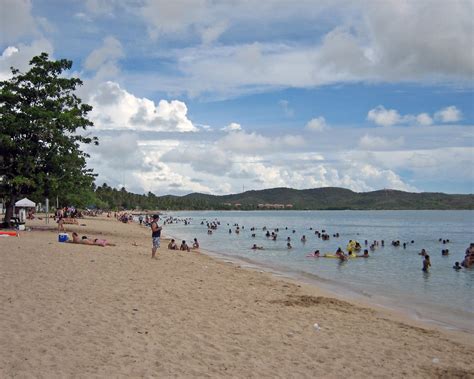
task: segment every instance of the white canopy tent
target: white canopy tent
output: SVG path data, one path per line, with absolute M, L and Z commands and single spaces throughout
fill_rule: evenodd
M 24 208 L 35 208 L 37 204 L 27 198 L 23 198 L 15 203 L 15 207 Z
M 24 223 L 26 219 L 26 208 L 35 208 L 37 204 L 27 198 L 23 198 L 15 203 L 15 214 L 17 214 L 20 220 L 20 222 Z

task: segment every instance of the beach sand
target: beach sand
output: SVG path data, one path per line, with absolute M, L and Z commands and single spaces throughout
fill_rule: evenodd
M 340 300 L 314 287 L 275 277 L 268 273 L 247 269 L 194 252 L 168 251 L 164 240 L 157 259 L 152 261 L 150 230 L 135 224 L 124 224 L 107 218 L 87 218 L 79 222 L 87 225 L 66 225 L 67 230 L 116 242 L 118 247 L 97 247 L 58 242 L 54 220 L 50 225 L 53 230 L 36 230 L 21 233 L 20 237 L 0 238 L 0 377 L 161 377 L 339 378 L 394 377 L 445 377 L 474 378 L 474 342 L 472 334 L 450 332 L 428 325 L 419 324 L 382 309 Z M 44 226 L 44 220 L 28 222 L 31 227 Z

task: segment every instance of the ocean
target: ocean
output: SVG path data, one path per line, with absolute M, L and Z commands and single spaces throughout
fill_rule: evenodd
M 462 261 L 466 249 L 474 239 L 474 211 L 180 211 L 165 214 L 180 219 L 190 219 L 189 223 L 178 222 L 164 226 L 164 235 L 178 239 L 178 245 L 183 238 L 191 245 L 194 238 L 198 238 L 202 250 L 210 254 L 233 260 L 319 286 L 347 298 L 360 298 L 382 306 L 406 312 L 416 319 L 439 324 L 445 327 L 474 332 L 474 269 L 464 269 L 457 271 L 452 268 L 456 261 Z M 323 253 L 334 253 L 339 246 L 345 250 L 348 240 L 357 240 L 365 249 L 365 239 L 370 244 L 374 241 L 384 240 L 385 246 L 377 246 L 368 259 L 351 259 L 345 262 L 326 258 L 308 258 L 307 254 L 317 249 Z M 422 258 L 418 253 L 424 248 L 429 253 L 432 266 L 428 273 L 422 271 Z M 277 241 L 265 237 L 264 226 L 270 231 L 279 228 Z M 206 223 L 216 221 L 221 225 L 209 235 Z M 314 232 L 324 230 L 331 238 L 324 242 Z M 253 243 L 262 246 L 264 250 L 251 250 Z M 397 247 L 390 245 L 393 240 L 399 240 L 401 244 Z M 441 256 L 442 249 L 449 249 L 449 256 Z M 291 239 L 292 250 L 287 248 L 287 237 Z M 236 225 L 240 225 L 240 234 L 235 233 Z M 301 242 L 302 235 L 306 235 L 306 243 Z M 450 240 L 444 244 L 438 240 Z M 340 237 L 333 237 L 337 232 Z

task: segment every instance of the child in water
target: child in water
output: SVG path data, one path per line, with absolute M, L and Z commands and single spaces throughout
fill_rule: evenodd
M 431 267 L 430 258 L 431 257 L 427 254 L 424 256 L 423 265 L 422 271 L 427 272 L 429 271 L 429 267 Z

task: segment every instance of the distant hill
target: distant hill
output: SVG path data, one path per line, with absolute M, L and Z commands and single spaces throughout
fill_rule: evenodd
M 288 188 L 275 188 L 220 196 L 197 193 L 193 193 L 183 196 L 157 196 L 150 192 L 145 195 L 141 195 L 130 193 L 123 188 L 119 190 L 110 187 L 105 184 L 96 189 L 95 193 L 103 208 L 114 209 L 127 209 L 202 210 L 224 210 L 239 209 L 243 210 L 272 209 L 319 210 L 405 210 L 415 209 L 462 210 L 460 209 L 474 210 L 474 194 L 463 195 L 436 193 L 412 193 L 389 189 L 370 192 L 354 192 L 345 188 L 329 187 L 299 190 Z
M 384 210 L 427 209 L 474 209 L 474 195 L 455 195 L 440 193 L 413 193 L 394 190 L 382 190 L 358 193 L 347 189 L 334 187 L 299 190 L 288 188 L 277 188 L 254 191 L 248 191 L 238 194 L 219 196 L 194 193 L 181 197 L 181 199 L 193 202 L 198 200 L 207 203 L 213 208 L 268 209 L 274 208 L 278 209 L 333 210 L 342 209 L 365 210 Z

